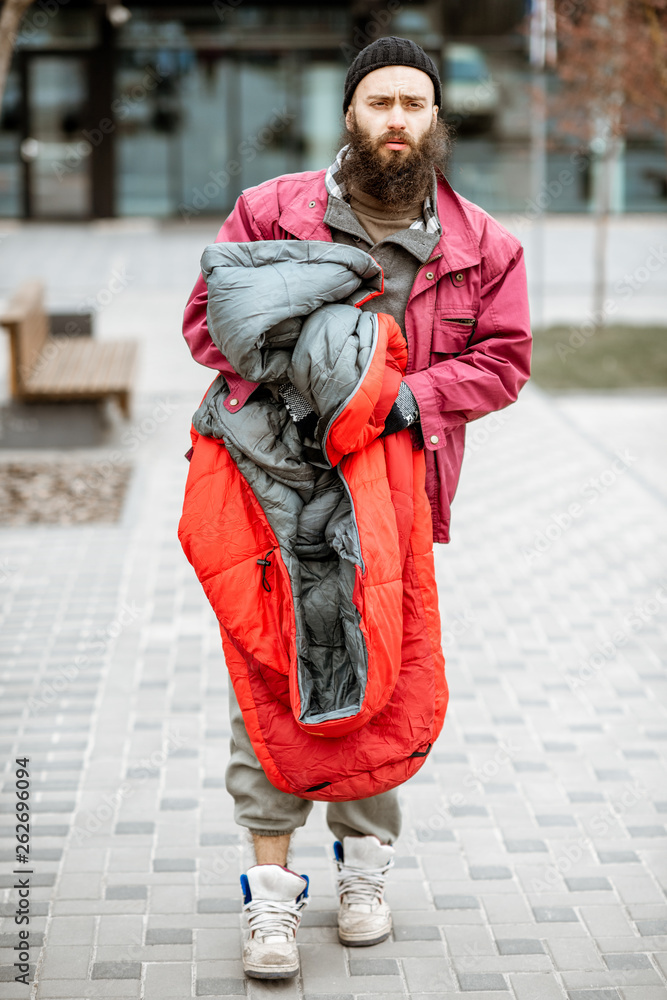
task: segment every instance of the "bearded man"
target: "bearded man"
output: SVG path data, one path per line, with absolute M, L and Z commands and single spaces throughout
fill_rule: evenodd
M 353 61 L 346 76 L 343 106 L 346 128 L 344 145 L 329 169 L 280 177 L 243 192 L 215 242 L 241 243 L 288 239 L 329 241 L 365 250 L 383 268 L 384 290 L 360 305 L 361 309 L 390 314 L 399 325 L 408 346 L 407 370 L 384 427 L 385 436 L 409 428 L 416 448 L 425 448 L 427 494 L 431 508 L 434 542 L 447 543 L 450 507 L 460 473 L 466 423 L 512 403 L 530 374 L 530 331 L 523 252 L 520 243 L 488 214 L 453 191 L 442 172 L 449 150 L 449 133 L 437 117 L 443 99 L 437 66 L 418 44 L 404 38 L 386 37 L 369 44 Z M 295 935 L 307 893 L 307 880 L 286 867 L 291 834 L 305 823 L 313 803 L 275 788 L 266 776 L 253 749 L 234 692 L 230 689 L 232 741 L 225 783 L 235 802 L 235 821 L 252 833 L 256 862 L 242 878 L 247 925 L 243 955 L 245 974 L 259 978 L 288 978 L 300 969 Z M 334 850 L 340 900 L 339 938 L 347 946 L 373 945 L 389 937 L 393 923 L 383 889 L 402 824 L 398 793 L 394 789 L 369 798 L 327 803 L 327 822 L 336 839 Z M 222 373 L 230 391 L 224 405 L 230 413 L 241 410 L 257 386 L 242 379 L 211 340 L 207 326 L 207 286 L 200 277 L 185 310 L 184 335 L 196 360 Z

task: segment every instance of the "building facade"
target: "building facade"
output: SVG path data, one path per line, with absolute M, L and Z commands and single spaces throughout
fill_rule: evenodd
M 401 34 L 421 43 L 442 68 L 446 110 L 458 136 L 448 173 L 455 189 L 493 212 L 523 212 L 535 194 L 534 146 L 531 134 L 531 82 L 523 0 L 404 0 L 270 3 L 251 0 L 216 0 L 212 3 L 116 3 L 111 0 L 36 0 L 23 21 L 4 98 L 0 123 L 0 216 L 54 220 L 138 216 L 190 219 L 227 212 L 242 189 L 279 173 L 324 167 L 331 161 L 342 132 L 342 84 L 349 63 L 363 46 L 382 34 Z M 654 136 L 627 147 L 618 171 L 616 209 L 663 212 L 667 204 L 664 179 L 664 145 Z M 592 200 L 589 168 L 573 171 L 572 180 L 548 206 L 550 211 L 587 211 Z M 542 184 L 553 183 L 572 160 L 571 147 L 550 149 Z

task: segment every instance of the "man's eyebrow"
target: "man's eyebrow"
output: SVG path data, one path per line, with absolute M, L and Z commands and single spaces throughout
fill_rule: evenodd
M 376 100 L 380 99 L 385 100 L 391 100 L 394 96 L 390 94 L 371 94 L 365 99 L 370 100 Z M 402 94 L 401 98 L 405 100 L 427 100 L 426 95 L 422 94 L 418 95 Z

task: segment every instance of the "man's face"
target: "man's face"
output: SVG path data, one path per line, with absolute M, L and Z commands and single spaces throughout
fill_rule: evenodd
M 437 120 L 438 109 L 434 104 L 434 87 L 429 75 L 413 67 L 389 66 L 375 70 L 362 79 L 356 89 L 346 116 L 346 133 L 342 139 L 348 150 L 340 165 L 341 180 L 348 186 L 353 185 L 378 199 L 390 210 L 422 201 L 432 186 L 435 166 L 444 171 L 450 148 L 449 131 L 443 122 Z
M 435 125 L 438 109 L 434 104 L 434 88 L 430 76 L 414 67 L 402 66 L 386 66 L 378 69 L 366 75 L 360 82 L 355 91 L 346 116 L 347 128 L 356 127 L 362 132 L 385 162 L 395 162 L 410 152 Z

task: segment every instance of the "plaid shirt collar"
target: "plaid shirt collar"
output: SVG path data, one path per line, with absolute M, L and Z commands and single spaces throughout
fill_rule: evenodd
M 437 179 L 434 172 L 433 188 L 431 194 L 427 194 L 423 204 L 423 214 L 421 218 L 416 220 L 409 228 L 422 230 L 432 234 L 442 235 L 442 229 L 437 212 L 434 207 L 437 203 Z M 327 170 L 325 177 L 325 183 L 328 195 L 347 201 L 347 189 L 341 174 L 341 164 L 350 146 L 346 145 L 338 153 L 334 161 Z

